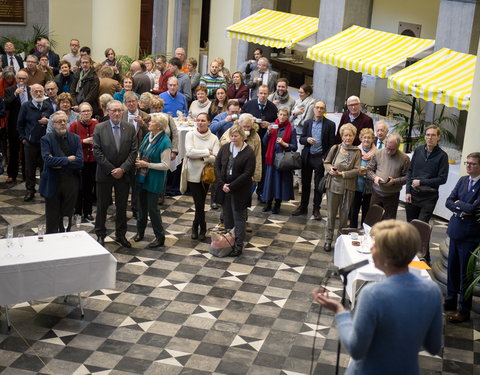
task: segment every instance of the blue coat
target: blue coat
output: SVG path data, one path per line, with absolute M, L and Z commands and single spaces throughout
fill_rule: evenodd
M 471 242 L 480 242 L 480 225 L 475 219 L 475 212 L 480 206 L 480 180 L 474 184 L 472 189 L 469 193 L 468 190 L 469 176 L 462 176 L 459 180 L 448 198 L 446 202 L 446 207 L 453 212 L 453 214 L 449 222 L 447 233 L 450 238 L 454 240 L 461 240 Z
M 233 125 L 233 121 L 228 122 L 225 120 L 228 115 L 228 112 L 223 112 L 219 114 L 211 121 L 210 127 L 210 131 L 217 136 L 219 140 L 225 132 Z
M 46 132 L 47 124 L 41 126 L 37 121 L 44 117 L 48 119 L 53 112 L 53 110 L 49 103 L 45 100 L 42 104 L 41 110 L 34 106 L 31 99 L 30 101 L 22 103 L 18 117 L 17 128 L 20 140 L 26 139 L 28 142 L 36 144 L 40 143 L 40 139 L 44 136 Z
M 83 154 L 79 135 L 67 131 L 66 135 L 68 144 L 70 149 L 75 155 L 76 158 L 73 162 L 69 163 L 67 157 L 61 149 L 57 139 L 57 132 L 50 133 L 42 137 L 40 141 L 42 158 L 44 162 L 44 168 L 41 174 L 39 193 L 46 198 L 50 198 L 54 196 L 56 192 L 59 176 L 63 173 L 70 173 L 80 175 L 80 171 L 83 166 Z

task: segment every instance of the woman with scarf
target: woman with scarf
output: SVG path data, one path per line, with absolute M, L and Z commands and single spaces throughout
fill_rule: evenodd
M 232 84 L 228 87 L 227 91 L 227 95 L 229 99 L 237 99 L 241 108 L 248 99 L 249 95 L 249 87 L 244 84 L 243 75 L 241 72 L 237 71 L 237 72 L 233 73 L 232 80 Z
M 354 195 L 361 161 L 361 152 L 353 143 L 357 131 L 354 125 L 349 123 L 343 125 L 340 129 L 340 134 L 342 138 L 342 143 L 332 147 L 324 161 L 324 166 L 327 177 L 325 185 L 327 196 L 327 209 L 328 213 L 325 237 L 324 251 L 329 252 L 331 248 L 335 226 L 336 217 L 339 210 L 340 217 L 339 228 L 343 228 L 347 226 L 347 221 Z
M 182 178 L 186 178 L 188 187 L 193 197 L 195 208 L 195 215 L 192 227 L 191 239 L 204 240 L 206 233 L 205 208 L 205 200 L 210 185 L 202 182 L 201 177 L 203 169 L 207 164 L 213 165 L 219 149 L 219 140 L 209 129 L 210 122 L 208 114 L 204 113 L 200 113 L 197 117 L 196 122 L 196 129 L 186 134 L 185 141 L 185 145 L 187 161 L 183 163 Z
M 111 48 L 107 48 L 105 51 L 105 55 L 106 59 L 102 63 L 103 66 L 108 66 L 112 67 L 114 74 L 113 78 L 117 81 L 121 81 L 121 64 L 117 59 L 116 61 L 116 56 L 115 51 Z
M 158 204 L 159 195 L 163 193 L 165 186 L 166 171 L 170 168 L 170 164 L 171 142 L 169 137 L 165 135 L 165 130 L 168 125 L 168 117 L 161 113 L 151 114 L 151 120 L 148 125 L 149 134 L 147 133 L 140 145 L 138 151 L 138 158 L 135 164 L 137 171 L 136 176 L 138 199 L 138 207 L 137 232 L 134 238 L 135 243 L 141 241 L 144 237 L 145 231 L 147 224 L 147 217 L 149 215 L 155 238 L 148 246 L 148 248 L 155 248 L 163 246 L 165 241 L 165 234 L 159 209 Z
M 67 116 L 68 125 L 72 124 L 80 119 L 80 114 L 72 110 L 73 101 L 71 95 L 65 92 L 57 96 L 55 101 L 58 106 L 60 110 L 64 111 Z M 46 133 L 50 133 L 54 131 L 53 118 L 53 113 L 48 120 L 47 128 Z
M 212 102 L 208 98 L 208 91 L 205 85 L 201 85 L 196 88 L 195 93 L 197 99 L 192 102 L 189 109 L 189 116 L 195 119 L 200 113 L 208 113 Z
M 247 208 L 251 203 L 251 194 L 252 180 L 255 170 L 255 155 L 253 150 L 246 142 L 247 137 L 243 128 L 237 121 L 229 130 L 230 142 L 222 146 L 215 161 L 215 174 L 217 178 L 217 184 L 218 190 L 216 196 L 217 200 L 222 202 L 223 214 L 225 229 L 230 230 L 235 228 L 235 246 L 231 254 L 233 256 L 237 256 L 241 255 L 244 243 L 247 214 Z
M 350 216 L 350 228 L 358 228 L 358 216 L 361 207 L 362 215 L 361 225 L 363 223 L 368 211 L 369 206 L 372 193 L 372 181 L 366 177 L 367 166 L 369 162 L 375 154 L 377 148 L 374 143 L 374 134 L 372 129 L 368 128 L 361 129 L 360 136 L 359 136 L 361 143 L 358 147 L 360 150 L 362 155 L 360 167 L 359 176 L 357 180 L 356 189 L 352 205 Z
M 74 214 L 82 216 L 84 221 L 93 222 L 92 209 L 95 193 L 95 177 L 97 164 L 93 152 L 93 135 L 97 121 L 92 118 L 92 108 L 89 103 L 84 102 L 79 105 L 80 119 L 69 126 L 69 132 L 77 134 L 80 138 L 84 159 L 84 163 L 81 172 L 81 183 L 76 204 Z M 64 95 L 71 96 L 65 92 L 58 97 Z
M 74 104 L 74 110 L 78 110 L 78 103 L 87 102 L 92 106 L 94 116 L 98 115 L 101 116 L 102 114 L 100 110 L 98 101 L 99 93 L 99 79 L 92 66 L 92 59 L 88 56 L 82 56 L 80 59 L 80 64 L 81 68 L 75 74 L 70 91 Z
M 272 211 L 274 215 L 279 213 L 282 200 L 286 201 L 294 199 L 293 180 L 293 173 L 290 171 L 278 171 L 274 166 L 275 154 L 285 151 L 297 151 L 297 139 L 296 132 L 289 120 L 289 109 L 286 107 L 281 107 L 278 112 L 277 119 L 274 124 L 269 125 L 263 139 L 263 143 L 266 147 L 265 162 L 266 169 L 262 197 L 267 203 L 262 212 Z M 272 209 L 273 198 L 276 201 Z

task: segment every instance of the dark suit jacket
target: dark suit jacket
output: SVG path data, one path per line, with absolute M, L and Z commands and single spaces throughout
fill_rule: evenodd
M 6 109 L 10 111 L 8 117 L 8 127 L 9 131 L 16 132 L 18 116 L 20 111 L 21 105 L 20 98 L 15 95 L 15 92 L 18 86 L 16 85 L 10 87 L 5 90 L 5 99 L 4 97 Z M 30 93 L 30 89 L 27 85 L 27 92 L 29 101 L 32 99 Z
M 480 240 L 480 225 L 475 219 L 475 211 L 480 208 L 480 180 L 476 182 L 470 192 L 468 191 L 469 177 L 468 175 L 460 178 L 455 187 L 446 201 L 446 207 L 454 213 L 450 220 L 447 231 L 448 236 L 452 239 L 478 243 Z
M 152 87 L 150 78 L 143 72 L 139 72 L 141 73 L 138 73 L 133 76 L 134 82 L 133 91 L 138 94 L 140 95 L 145 92 L 149 92 L 150 91 Z
M 139 110 L 139 114 L 143 120 L 145 124 L 141 125 L 137 123 L 136 136 L 137 143 L 137 147 L 140 147 L 139 146 L 143 140 L 143 139 L 148 132 L 148 124 L 150 121 L 151 117 L 146 112 Z M 122 116 L 121 121 L 126 122 L 128 122 L 128 110 L 127 110 L 125 111 L 124 111 Z
M 260 77 L 261 73 L 257 70 L 253 71 L 247 84 L 248 86 L 251 90 L 251 96 L 250 94 L 251 99 L 256 99 L 257 97 L 258 86 L 262 85 L 255 80 Z M 269 89 L 269 93 L 271 93 L 275 91 L 278 78 L 279 78 L 279 73 L 276 72 L 271 69 L 269 69 L 268 74 L 268 80 L 267 85 Z
M 262 120 L 270 122 L 274 122 L 277 118 L 278 109 L 272 102 L 268 100 L 265 107 L 263 111 L 260 111 L 257 99 L 252 99 L 243 105 L 241 113 L 249 113 L 258 119 L 262 119 Z M 266 133 L 266 129 L 259 126 L 258 133 L 262 140 L 265 133 Z
M 120 150 L 117 150 L 110 121 L 106 121 L 96 125 L 93 138 L 94 143 L 93 150 L 95 158 L 97 162 L 96 182 L 109 182 L 114 179 L 111 175 L 111 171 L 116 168 L 122 168 L 125 172 L 124 178 L 130 178 L 134 171 L 134 165 L 137 154 L 137 146 L 135 128 L 130 124 L 120 121 L 121 132 Z
M 361 143 L 359 137 L 361 130 L 365 128 L 370 128 L 374 130 L 373 122 L 372 118 L 362 112 L 360 114 L 355 120 L 351 122 L 349 117 L 349 113 L 347 110 L 342 116 L 339 125 L 336 138 L 336 143 L 340 143 L 342 142 L 340 134 L 340 127 L 344 124 L 351 123 L 357 128 L 357 132 L 353 144 L 357 146 Z
M 59 65 L 60 59 L 59 55 L 52 51 L 48 51 L 49 66 L 53 68 L 52 69 L 55 76 L 56 75 L 59 73 Z M 33 54 L 39 58 L 43 54 L 39 52 L 35 52 L 37 53 Z
M 7 67 L 9 64 L 9 58 L 6 53 L 1 55 L 2 61 L 2 67 Z M 20 69 L 24 69 L 24 65 L 22 57 L 19 55 L 14 55 L 14 56 L 18 63 L 20 67 Z
M 322 127 L 322 134 L 321 138 L 322 144 L 322 158 L 325 159 L 330 149 L 335 143 L 335 123 L 324 116 Z M 307 138 L 312 136 L 312 131 L 313 119 L 305 121 L 302 134 L 299 141 L 301 144 L 305 146 L 302 151 L 302 158 L 304 162 L 308 162 L 310 154 L 310 150 L 311 144 L 307 143 Z
M 39 193 L 46 198 L 50 198 L 55 195 L 57 188 L 59 176 L 63 173 L 69 173 L 74 174 L 80 177 L 80 171 L 83 166 L 83 154 L 79 136 L 73 133 L 67 131 L 66 135 L 68 144 L 70 149 L 76 158 L 73 162 L 69 163 L 67 157 L 60 147 L 57 137 L 56 132 L 49 133 L 42 137 L 40 141 L 41 147 L 41 154 L 44 161 L 44 167 L 41 176 L 39 188 Z

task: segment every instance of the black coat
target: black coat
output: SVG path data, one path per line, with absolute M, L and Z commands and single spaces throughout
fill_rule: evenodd
M 93 107 L 93 111 L 94 115 L 100 114 L 98 99 L 99 88 L 100 82 L 98 77 L 92 67 L 87 75 L 84 79 L 81 90 L 77 94 L 76 90 L 77 82 L 79 81 L 81 69 L 80 69 L 74 74 L 74 78 L 70 89 L 70 93 L 72 96 L 75 105 L 79 105 L 83 102 L 87 102 Z
M 248 145 L 238 153 L 233 162 L 232 174 L 227 174 L 227 168 L 230 155 L 230 142 L 221 147 L 215 161 L 215 173 L 217 180 L 217 189 L 216 202 L 222 204 L 226 193 L 223 190 L 223 184 L 230 184 L 230 193 L 234 200 L 236 209 L 239 210 L 245 209 L 251 205 L 251 196 L 252 178 L 255 171 L 255 155 L 253 149 Z
M 241 113 L 249 113 L 258 119 L 261 119 L 268 122 L 273 123 L 277 118 L 278 109 L 274 103 L 268 100 L 263 111 L 260 110 L 258 103 L 258 99 L 252 99 L 243 105 Z M 258 133 L 262 140 L 264 135 L 266 132 L 266 128 L 259 127 Z
M 9 64 L 9 56 L 5 55 L 7 54 L 2 54 L 2 65 L 3 67 L 7 67 Z M 23 60 L 21 56 L 15 54 L 14 57 L 17 61 L 19 65 L 20 69 L 24 69 L 24 65 Z
M 335 143 L 335 123 L 332 121 L 324 117 L 322 127 L 322 159 L 325 159 L 330 149 Z M 311 145 L 307 142 L 307 138 L 312 137 L 312 131 L 313 119 L 305 121 L 302 134 L 301 134 L 299 142 L 305 146 L 302 151 L 301 155 L 304 162 L 308 162 L 310 154 L 310 149 Z

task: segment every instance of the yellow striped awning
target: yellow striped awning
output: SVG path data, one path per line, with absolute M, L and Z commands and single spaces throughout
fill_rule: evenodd
M 255 43 L 277 48 L 293 48 L 297 42 L 317 32 L 319 19 L 317 18 L 298 15 L 265 9 L 262 9 L 239 22 L 227 28 L 227 35 L 231 38 L 235 38 Z
M 434 46 L 435 40 L 423 39 L 374 30 L 354 25 L 343 31 L 309 48 L 307 52 L 307 57 L 315 61 L 358 72 L 384 78 L 391 74 L 389 70 L 405 62 L 408 57 L 412 57 Z
M 401 92 L 436 103 L 468 111 L 469 107 L 474 75 L 475 66 L 477 57 L 473 55 L 458 52 L 445 48 L 442 49 L 410 66 L 390 76 L 388 80 L 388 87 Z

